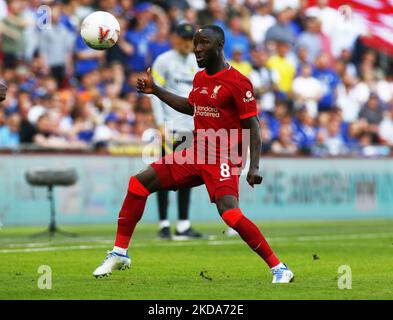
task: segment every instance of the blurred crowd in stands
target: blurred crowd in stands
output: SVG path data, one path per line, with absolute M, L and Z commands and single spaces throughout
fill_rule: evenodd
M 130 144 L 139 142 L 146 130 L 155 127 L 149 96 L 137 94 L 135 87 L 136 80 L 158 55 L 171 48 L 171 32 L 178 23 L 186 21 L 196 25 L 217 24 L 225 30 L 225 54 L 228 61 L 251 80 L 257 97 L 263 142 L 262 152 L 280 155 L 311 154 L 316 156 L 335 155 L 386 155 L 393 144 L 393 66 L 391 58 L 363 45 L 361 38 L 367 31 L 362 24 L 347 19 L 328 6 L 328 0 L 318 0 L 311 8 L 305 0 L 159 0 L 147 2 L 128 0 L 64 0 L 60 1 L 24 0 L 0 0 L 0 78 L 8 87 L 7 99 L 0 105 L 0 148 L 12 148 L 31 143 L 45 148 L 78 149 L 104 148 L 109 144 Z M 96 51 L 86 46 L 79 34 L 80 24 L 84 17 L 96 10 L 104 10 L 114 14 L 120 22 L 122 32 L 117 45 L 106 51 Z

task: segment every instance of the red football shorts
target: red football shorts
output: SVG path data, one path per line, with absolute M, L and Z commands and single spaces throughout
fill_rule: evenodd
M 225 195 L 234 195 L 238 200 L 239 194 L 239 175 L 233 172 L 233 165 L 227 162 L 223 162 L 214 164 L 192 164 L 192 162 L 179 163 L 173 159 L 179 154 L 185 155 L 186 150 L 182 150 L 165 156 L 150 165 L 156 172 L 160 181 L 160 190 L 176 190 L 184 188 L 190 188 L 204 184 L 205 183 L 211 202 L 215 202 L 219 198 Z

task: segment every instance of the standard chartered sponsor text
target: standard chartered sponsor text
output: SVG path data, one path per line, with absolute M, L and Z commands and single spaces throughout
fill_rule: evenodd
M 194 105 L 195 111 L 195 115 L 209 117 L 213 117 L 217 118 L 220 117 L 220 114 L 217 108 L 215 107 L 206 106 L 202 106 Z

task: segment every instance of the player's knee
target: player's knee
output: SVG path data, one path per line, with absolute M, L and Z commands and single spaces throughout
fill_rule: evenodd
M 243 215 L 240 209 L 238 208 L 233 208 L 235 209 L 230 209 L 225 211 L 221 216 L 224 221 L 229 227 L 234 228 L 235 228 L 238 223 L 243 217 Z
M 217 209 L 218 209 L 220 215 L 222 216 L 224 212 L 233 209 L 238 208 L 238 202 L 236 197 L 231 195 L 223 195 L 225 196 L 218 197 L 216 200 Z
M 144 188 L 148 190 L 149 194 L 156 192 L 159 188 L 160 182 L 156 173 L 152 166 L 149 166 L 143 170 L 137 174 L 136 173 L 135 177 L 144 187 Z
M 128 188 L 128 192 L 129 192 L 142 197 L 147 197 L 150 195 L 150 191 L 144 186 L 136 176 L 132 176 L 129 181 Z

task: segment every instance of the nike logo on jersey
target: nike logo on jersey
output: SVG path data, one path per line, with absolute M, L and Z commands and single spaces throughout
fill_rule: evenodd
M 198 93 L 203 94 L 208 94 L 207 88 L 208 89 L 207 87 L 202 87 L 202 90 Z
M 219 180 L 220 182 L 230 179 L 230 177 L 226 178 L 220 178 Z

